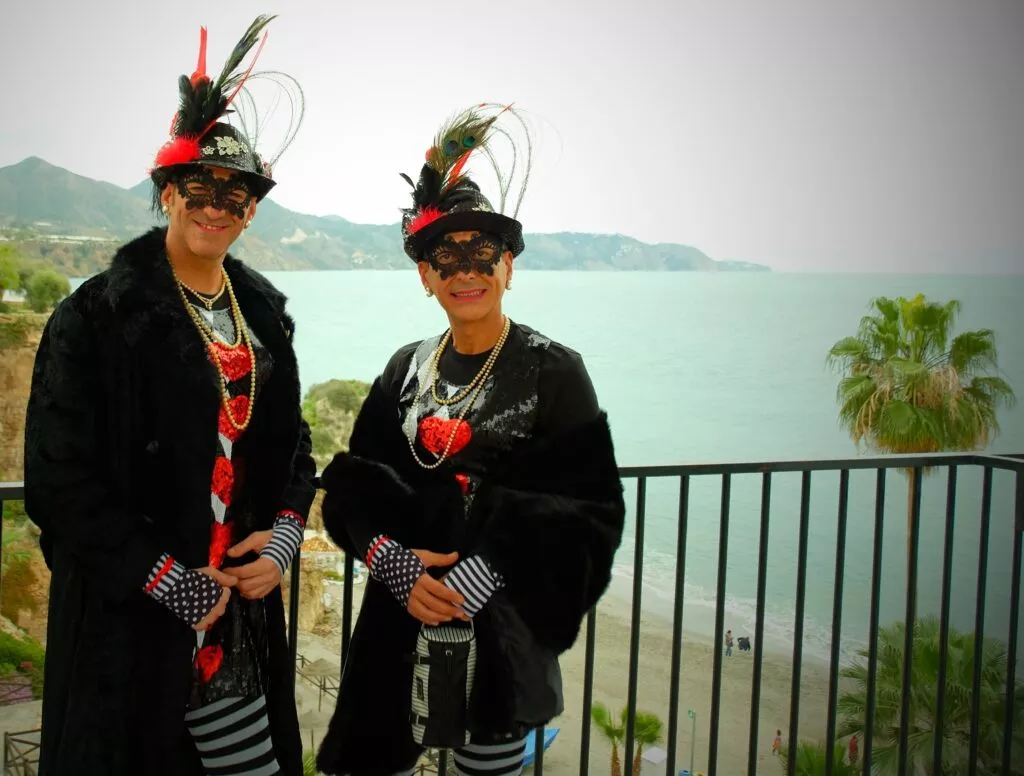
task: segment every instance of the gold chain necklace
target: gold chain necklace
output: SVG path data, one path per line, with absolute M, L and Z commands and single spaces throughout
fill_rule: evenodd
M 222 402 L 228 422 L 238 431 L 244 431 L 250 423 L 254 406 L 257 377 L 256 359 L 251 340 L 226 271 L 222 267 L 223 286 L 222 291 L 226 290 L 229 298 L 232 316 L 235 327 L 236 342 L 227 349 L 236 349 L 243 340 L 248 350 L 250 361 L 250 376 L 249 399 L 244 420 L 240 424 L 232 415 L 230 403 L 231 399 L 228 387 L 230 382 L 224 372 L 218 350 L 222 347 L 214 338 L 212 326 L 210 328 L 189 302 L 185 294 L 185 286 L 178 277 L 172 265 L 172 270 L 182 302 L 205 344 L 220 377 Z
M 448 457 L 461 424 L 469 410 L 473 405 L 487 378 L 507 338 L 510 328 L 510 320 L 506 316 L 504 328 L 490 356 L 471 385 L 476 384 L 469 401 L 465 403 L 453 427 L 443 452 L 433 464 L 427 464 L 420 459 L 415 448 L 415 441 L 418 431 L 418 423 L 416 423 L 413 438 L 407 437 L 411 452 L 418 465 L 425 469 L 430 470 L 438 468 Z M 439 373 L 439 360 L 450 334 L 450 329 L 436 348 L 431 361 L 431 368 L 435 374 L 435 379 L 431 380 L 428 373 L 427 378 L 420 385 L 410 410 L 414 415 L 414 419 L 418 414 L 418 406 L 425 392 L 425 385 L 429 383 L 436 394 L 436 378 Z M 453 399 L 448 401 L 449 404 L 454 403 Z
M 214 296 L 209 297 L 197 291 L 190 286 L 178 279 L 179 286 L 190 292 L 206 306 L 207 310 L 212 311 L 214 305 L 221 297 L 224 293 L 227 287 L 226 283 L 222 282 L 221 288 Z

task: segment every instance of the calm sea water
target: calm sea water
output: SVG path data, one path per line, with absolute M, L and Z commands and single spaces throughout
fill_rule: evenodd
M 847 457 L 858 453 L 836 421 L 836 378 L 823 363 L 830 344 L 854 331 L 872 296 L 924 293 L 934 299 L 960 298 L 964 306 L 959 328 L 992 328 L 997 334 L 1001 370 L 1024 400 L 1024 350 L 1018 340 L 1024 320 L 1024 277 L 543 272 L 519 270 L 504 307 L 511 316 L 578 350 L 584 356 L 602 404 L 609 412 L 620 462 L 625 465 Z M 332 378 L 373 379 L 397 346 L 443 330 L 445 321 L 436 301 L 425 297 L 413 272 L 268 273 L 289 297 L 298 328 L 296 341 L 304 387 Z M 776 475 L 773 481 L 767 588 L 766 643 L 772 649 L 792 646 L 796 582 L 800 475 Z M 827 654 L 831 629 L 839 474 L 820 474 L 812 482 L 804 649 L 819 656 Z M 690 493 L 684 628 L 709 635 L 713 633 L 718 557 L 721 477 L 694 480 Z M 727 562 L 726 625 L 737 635 L 754 633 L 761 477 L 733 477 Z M 842 615 L 842 648 L 846 655 L 867 640 L 875 489 L 874 472 L 852 473 Z M 671 612 L 678 516 L 678 483 L 653 481 L 648 485 L 644 580 L 644 609 L 667 616 Z M 953 616 L 958 627 L 973 631 L 979 555 L 981 473 L 960 471 L 954 549 Z M 1009 474 L 995 473 L 988 552 L 986 632 L 1005 638 L 1007 633 L 1014 482 Z M 903 618 L 905 595 L 906 479 L 895 471 L 888 477 L 881 616 L 883 624 Z M 938 611 L 946 480 L 941 471 L 926 478 L 923 496 L 919 586 L 921 611 Z M 991 448 L 1003 452 L 1024 452 L 1024 410 L 1019 406 L 1000 415 L 1002 433 Z M 617 559 L 615 594 L 628 594 L 633 566 L 633 522 Z M 635 499 L 635 485 L 629 482 L 627 498 Z
M 825 368 L 825 353 L 837 339 L 854 333 L 871 297 L 923 293 L 936 300 L 959 299 L 964 305 L 958 328 L 990 328 L 996 331 L 1001 371 L 1024 401 L 1024 350 L 1019 341 L 1024 321 L 1024 277 L 549 272 L 520 270 L 505 303 L 506 313 L 581 352 L 612 424 L 620 464 L 627 465 L 850 457 L 859 454 L 836 422 L 836 377 Z M 414 272 L 267 273 L 288 296 L 297 325 L 296 344 L 304 388 L 335 377 L 371 381 L 398 346 L 444 330 L 446 322 L 435 300 L 426 298 Z M 801 475 L 774 475 L 772 486 L 765 634 L 767 648 L 790 649 L 793 639 Z M 839 476 L 825 473 L 812 478 L 804 652 L 823 657 L 828 653 L 833 612 Z M 720 533 L 721 477 L 700 477 L 691 484 L 687 547 L 684 627 L 691 632 L 713 635 Z M 727 556 L 726 625 L 737 635 L 754 634 L 761 478 L 758 474 L 733 477 Z M 851 474 L 841 645 L 847 657 L 867 640 L 874 522 L 875 474 L 871 471 Z M 652 481 L 648 484 L 643 599 L 646 612 L 666 617 L 671 613 L 678 517 L 678 481 Z M 955 626 L 973 631 L 979 566 L 981 472 L 960 471 L 954 547 L 952 614 Z M 1014 490 L 1012 475 L 995 473 L 986 572 L 986 633 L 1005 639 L 1008 633 Z M 906 478 L 894 471 L 888 477 L 883 551 L 882 624 L 903 619 L 906 583 Z M 920 539 L 919 612 L 938 612 L 947 475 L 941 470 L 925 479 Z M 999 415 L 1003 434 L 990 446 L 993 451 L 1024 453 L 1024 403 Z M 628 596 L 633 581 L 633 511 L 619 555 L 612 595 Z M 627 483 L 627 498 L 634 504 L 636 483 Z

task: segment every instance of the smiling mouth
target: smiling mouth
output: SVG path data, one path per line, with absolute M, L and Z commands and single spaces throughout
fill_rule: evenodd
M 225 226 L 217 226 L 196 221 L 195 223 L 200 230 L 209 233 L 214 234 L 223 232 L 229 227 Z
M 467 301 L 479 299 L 485 294 L 486 289 L 467 289 L 469 290 L 455 291 L 451 292 L 452 296 L 458 299 Z

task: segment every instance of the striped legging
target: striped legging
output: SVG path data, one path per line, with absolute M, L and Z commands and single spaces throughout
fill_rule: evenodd
M 516 776 L 522 773 L 522 765 L 526 742 L 524 738 L 518 740 L 481 744 L 471 743 L 464 747 L 454 751 L 456 773 L 460 776 Z M 407 769 L 400 771 L 393 776 L 412 776 L 417 772 L 414 764 Z

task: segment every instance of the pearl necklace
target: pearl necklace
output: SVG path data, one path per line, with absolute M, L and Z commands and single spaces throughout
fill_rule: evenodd
M 235 328 L 235 343 L 226 347 L 231 350 L 238 348 L 243 339 L 248 350 L 250 361 L 250 376 L 249 399 L 244 420 L 240 422 L 233 417 L 230 404 L 231 399 L 228 387 L 230 383 L 222 366 L 219 351 L 222 346 L 215 341 L 213 329 L 201 317 L 189 302 L 185 294 L 186 287 L 178 277 L 172 265 L 172 271 L 181 300 L 204 342 L 220 377 L 220 389 L 223 405 L 228 422 L 238 431 L 245 431 L 251 420 L 254 404 L 257 379 L 257 369 L 255 355 L 249 334 L 233 291 L 229 277 L 222 266 L 223 287 L 222 292 L 226 289 L 230 303 L 230 307 Z
M 448 330 L 435 350 L 431 360 L 431 369 L 434 373 L 433 379 L 427 374 L 425 380 L 419 385 L 416 396 L 410 409 L 415 418 L 418 414 L 418 406 L 425 392 L 425 385 L 430 384 L 434 398 L 443 405 L 452 405 L 472 391 L 471 399 L 466 402 L 454 424 L 443 452 L 433 464 L 427 464 L 420 459 L 415 448 L 416 430 L 411 438 L 407 437 L 411 452 L 416 462 L 424 469 L 431 470 L 438 468 L 448 457 L 461 424 L 469 410 L 473 405 L 493 367 L 510 331 L 511 320 L 506 316 L 502 333 L 487 360 L 470 385 L 462 392 L 462 396 L 442 401 L 438 397 L 436 390 L 439 373 L 439 365 L 440 357 L 451 335 L 451 329 Z

